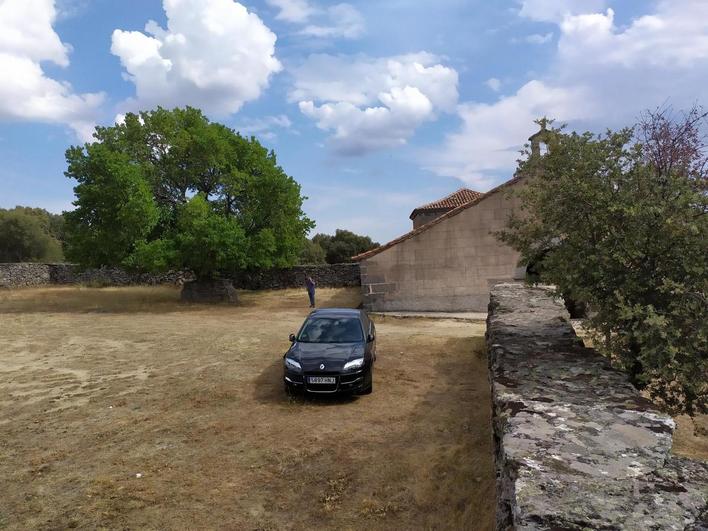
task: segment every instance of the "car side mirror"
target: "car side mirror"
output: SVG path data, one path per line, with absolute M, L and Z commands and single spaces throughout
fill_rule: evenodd
M 291 333 L 289 336 L 289 340 L 292 342 L 295 342 L 296 338 L 294 334 Z
M 375 336 L 373 334 L 369 334 L 367 337 L 367 342 L 373 342 L 375 340 Z

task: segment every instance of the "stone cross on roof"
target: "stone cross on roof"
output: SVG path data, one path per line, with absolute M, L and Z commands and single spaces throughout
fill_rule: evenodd
M 534 157 L 541 155 L 540 144 L 543 143 L 547 145 L 549 144 L 549 140 L 553 133 L 547 129 L 547 125 L 552 122 L 544 117 L 537 121 L 540 126 L 540 130 L 531 136 L 528 139 L 531 144 L 531 155 Z

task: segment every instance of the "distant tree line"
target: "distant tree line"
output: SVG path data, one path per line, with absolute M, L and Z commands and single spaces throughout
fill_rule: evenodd
M 64 258 L 62 247 L 64 236 L 64 230 L 65 220 L 61 214 L 53 214 L 43 209 L 20 206 L 10 209 L 0 209 L 0 262 L 61 262 Z
M 356 234 L 350 231 L 341 229 L 337 229 L 334 235 L 329 235 L 321 233 L 315 235 L 311 240 L 307 240 L 300 257 L 300 263 L 305 264 L 322 264 L 326 263 L 331 264 L 351 262 L 353 256 L 357 255 L 379 246 L 379 243 L 373 241 L 370 237 Z

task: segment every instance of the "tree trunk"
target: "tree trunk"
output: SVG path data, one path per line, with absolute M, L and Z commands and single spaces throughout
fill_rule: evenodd
M 229 303 L 234 304 L 238 302 L 237 292 L 233 286 L 232 281 L 227 279 L 211 279 L 209 280 L 197 280 L 185 282 L 182 288 L 181 295 L 182 302 L 210 303 Z

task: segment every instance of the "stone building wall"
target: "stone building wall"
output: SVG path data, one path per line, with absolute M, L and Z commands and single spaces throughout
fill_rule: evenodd
M 550 288 L 533 288 L 518 284 L 499 284 L 492 289 L 487 324 L 487 342 L 492 393 L 492 411 L 497 483 L 497 530 L 595 529 L 660 530 L 669 529 L 698 531 L 708 529 L 708 464 L 671 455 L 673 419 L 659 411 L 630 384 L 625 374 L 610 368 L 606 360 L 592 349 L 586 348 L 575 334 L 562 301 L 553 298 Z
M 501 281 L 512 280 L 524 274 L 518 267 L 519 253 L 499 241 L 493 233 L 504 228 L 511 212 L 519 206 L 519 199 L 507 197 L 507 191 L 523 182 L 519 181 L 490 193 L 476 204 L 436 223 L 419 233 L 408 236 L 379 253 L 361 260 L 362 292 L 365 309 L 376 311 L 485 311 L 489 300 L 489 286 Z
M 82 269 L 72 264 L 0 263 L 0 288 L 15 288 L 56 284 L 57 285 L 80 284 L 103 286 L 177 284 L 193 279 L 193 274 L 182 272 L 170 272 L 162 274 L 131 273 L 119 268 Z M 346 264 L 299 266 L 289 268 L 233 273 L 234 287 L 242 289 L 274 289 L 303 286 L 306 276 L 312 276 L 319 287 L 337 287 L 360 286 L 359 264 Z

